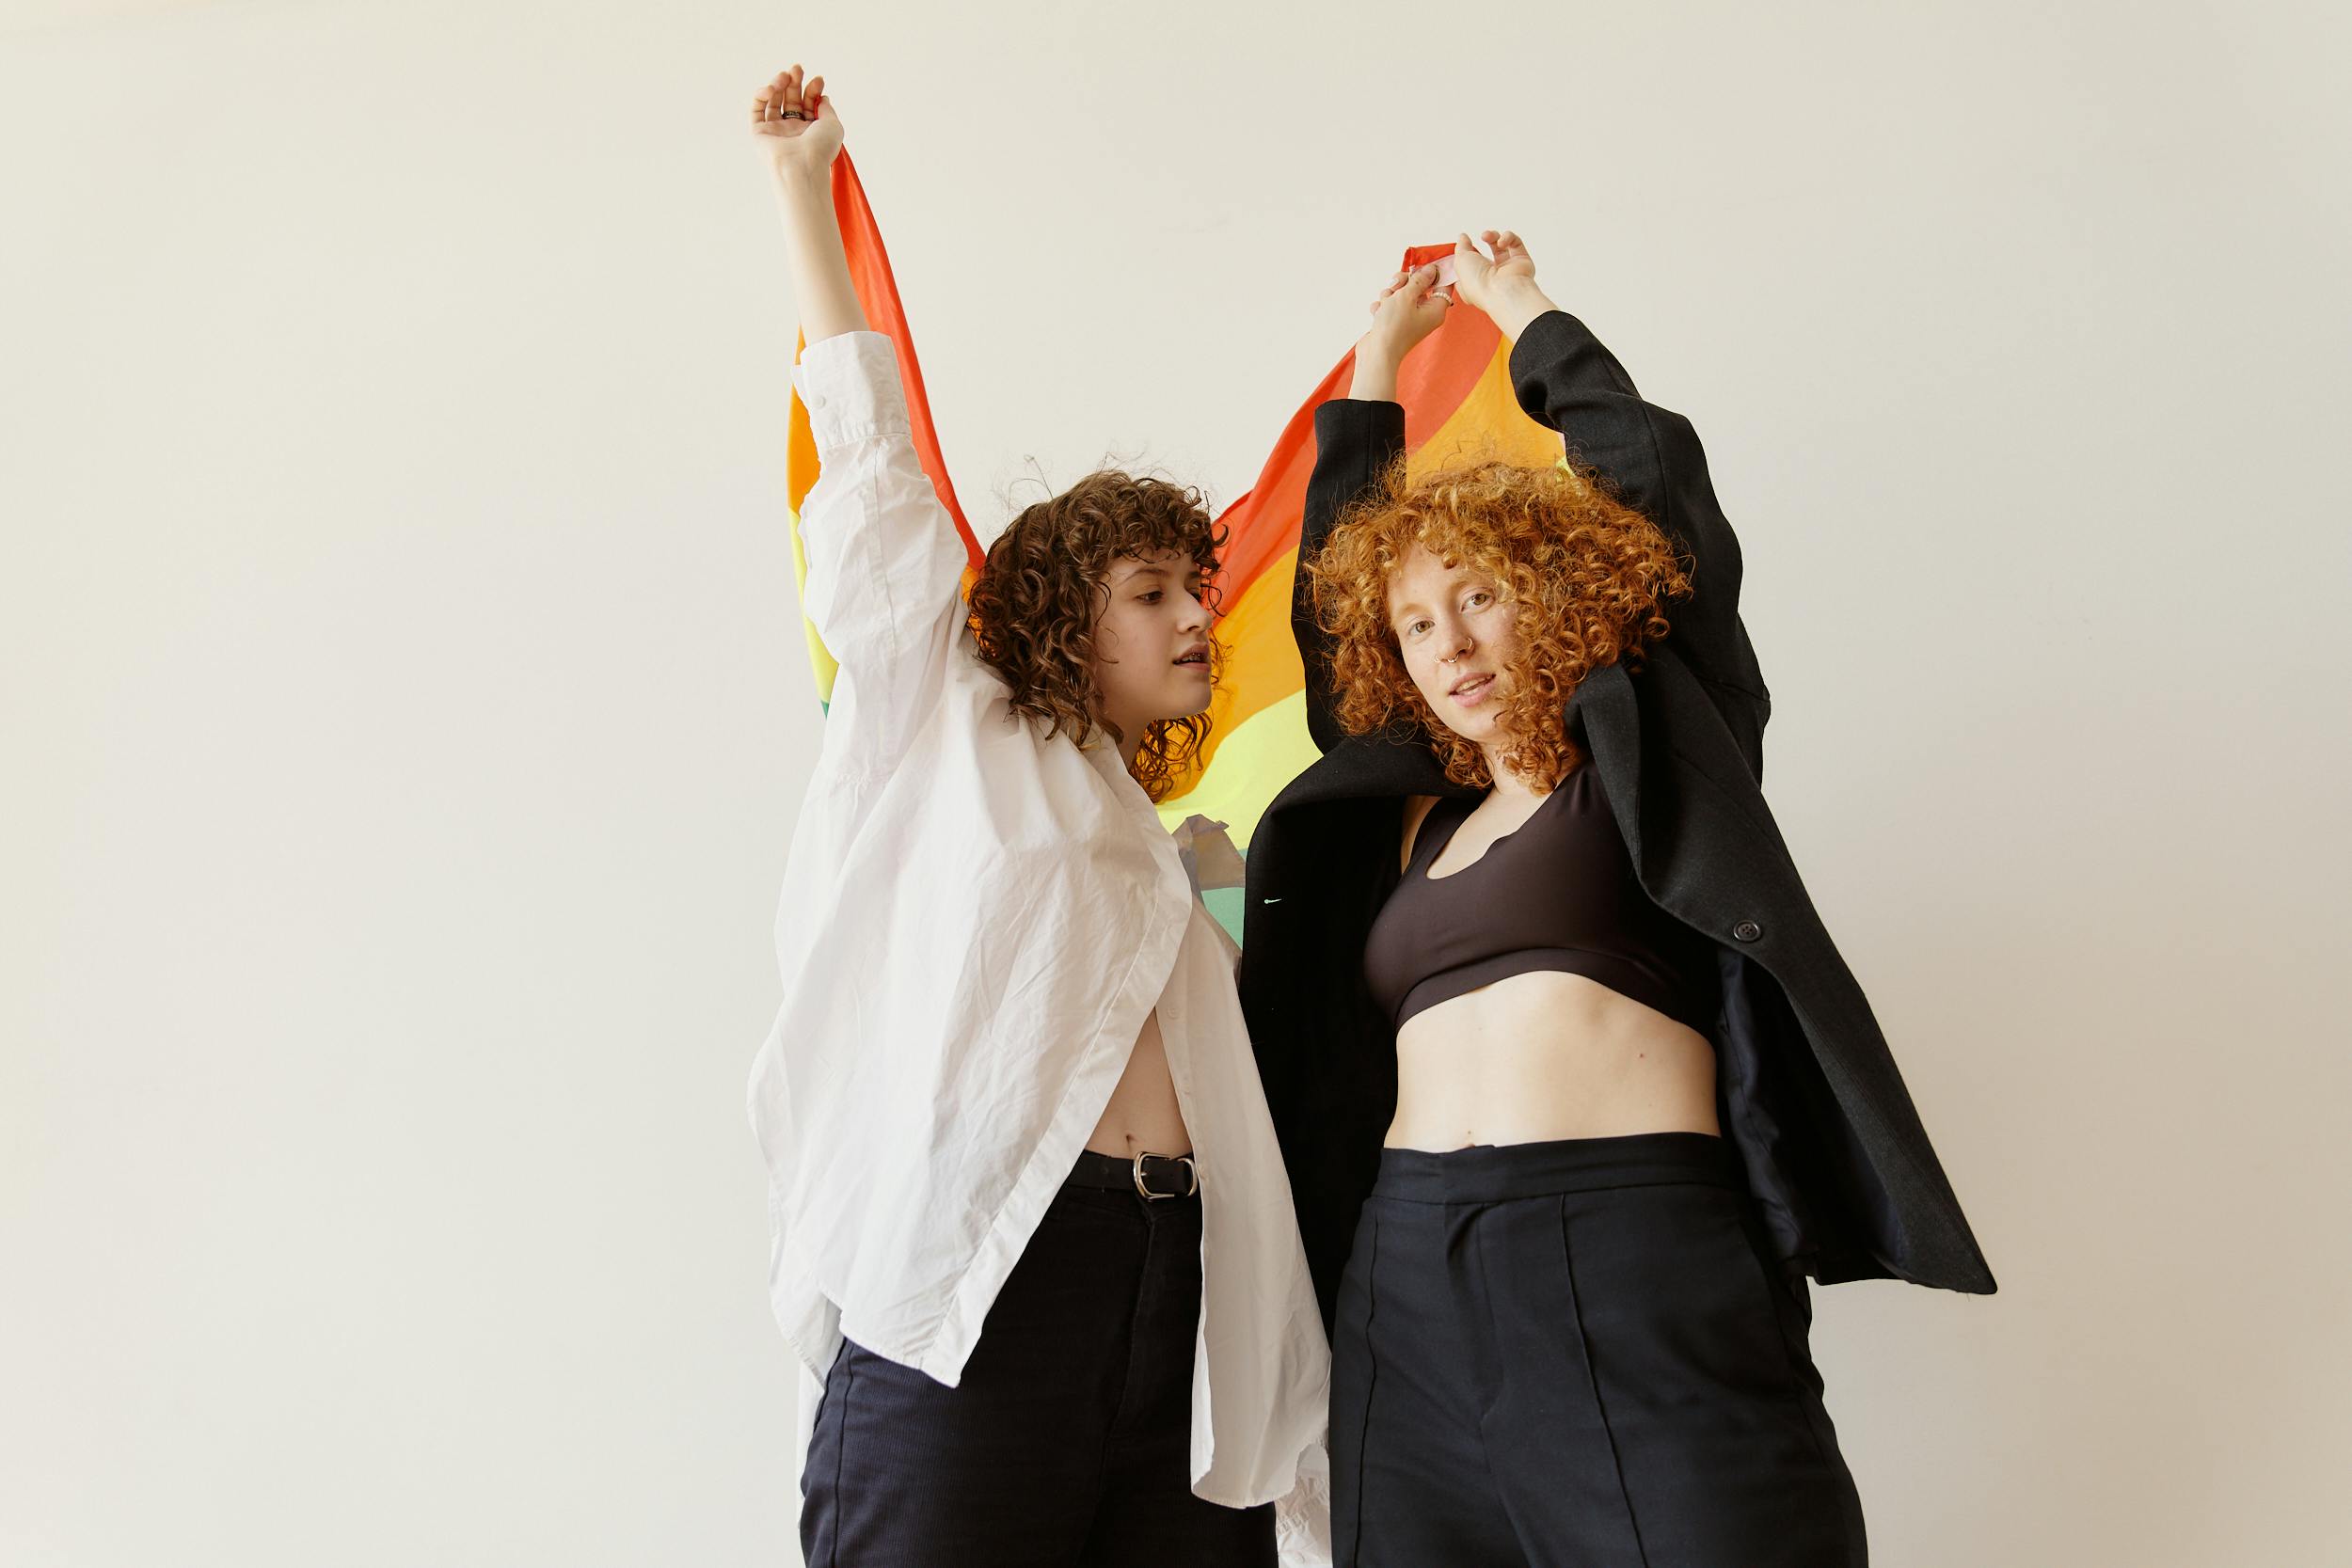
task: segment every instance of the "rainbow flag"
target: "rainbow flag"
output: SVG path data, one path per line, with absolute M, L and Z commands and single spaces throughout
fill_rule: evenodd
M 1222 828 L 1245 854 L 1257 820 L 1280 789 L 1319 757 L 1304 721 L 1303 672 L 1288 626 L 1304 497 L 1314 458 L 1313 410 L 1325 399 L 1344 394 L 1352 374 L 1352 349 L 1314 387 L 1281 433 L 1251 489 L 1220 514 L 1230 537 L 1220 566 L 1221 613 L 1215 633 L 1226 647 L 1225 673 L 1211 702 L 1212 732 L 1202 752 L 1157 809 L 1172 832 L 1196 816 Z M 1459 462 L 1493 458 L 1535 467 L 1561 460 L 1561 437 L 1519 410 L 1508 376 L 1509 345 L 1484 313 L 1457 305 L 1442 326 L 1409 356 L 1399 380 L 1409 469 L 1417 474 Z M 834 198 L 853 279 L 872 326 L 895 340 L 920 458 L 971 556 L 966 587 L 984 554 L 958 505 L 941 459 L 912 344 L 878 230 L 846 151 L 834 163 Z M 797 575 L 806 577 L 797 513 L 818 470 L 805 411 L 794 393 L 787 467 Z M 1202 898 L 1237 941 L 1241 927 L 1242 889 L 1204 885 Z M 812 627 L 807 630 L 821 699 L 829 698 L 835 666 Z M 1409 247 L 1400 265 L 1409 269 L 1452 252 L 1449 244 Z

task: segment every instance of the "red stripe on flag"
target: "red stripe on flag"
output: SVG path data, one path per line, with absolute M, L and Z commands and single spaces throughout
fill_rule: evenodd
M 872 329 L 892 339 L 910 413 L 913 439 L 924 469 L 966 546 L 970 569 L 977 572 L 984 554 L 959 504 L 939 449 L 924 383 L 883 242 L 847 149 L 837 154 L 833 166 L 833 189 L 836 214 L 848 258 L 851 281 Z

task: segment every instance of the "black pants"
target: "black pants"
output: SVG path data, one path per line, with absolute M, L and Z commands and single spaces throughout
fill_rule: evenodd
M 1425 1151 L 1386 1150 L 1341 1287 L 1334 1347 L 1332 1433 L 1336 1560 L 1340 1568 L 1851 1568 L 1867 1561 L 1859 1502 L 1824 1409 L 1807 1345 L 1810 1314 L 1802 1279 L 1786 1282 L 1767 1263 L 1734 1152 L 1721 1140 L 1691 1132 Z
M 1194 1497 L 1189 1488 L 1192 1374 L 1201 1287 L 1201 1212 L 1198 1196 L 1146 1202 L 1136 1191 L 1087 1185 L 1085 1178 L 1127 1180 L 1099 1156 L 1060 1190 L 993 1305 L 957 1388 L 846 1342 L 829 1373 L 803 1477 L 802 1548 L 809 1568 L 1266 1568 L 1276 1563 L 1272 1505 L 1235 1511 Z

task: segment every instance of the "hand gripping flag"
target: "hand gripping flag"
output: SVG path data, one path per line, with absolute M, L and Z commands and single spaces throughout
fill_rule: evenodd
M 1220 831 L 1244 853 L 1257 821 L 1275 795 L 1319 756 L 1306 728 L 1302 670 L 1289 621 L 1305 492 L 1314 458 L 1313 411 L 1322 401 L 1344 394 L 1353 372 L 1352 348 L 1311 390 L 1279 436 L 1252 488 L 1219 515 L 1229 536 L 1217 576 L 1222 606 L 1215 633 L 1226 649 L 1222 677 L 1210 704 L 1211 734 L 1159 808 L 1163 821 L 1178 835 L 1208 907 L 1238 940 L 1241 923 L 1240 859 L 1215 845 Z M 1456 305 L 1441 327 L 1408 356 L 1399 376 L 1398 398 L 1405 410 L 1408 472 L 1416 476 L 1462 463 L 1491 460 L 1539 467 L 1561 461 L 1562 438 L 1518 408 L 1508 375 L 1509 345 L 1483 312 Z M 966 590 L 984 554 L 957 503 L 941 458 L 918 368 L 881 237 L 846 151 L 834 164 L 835 207 L 856 290 L 872 328 L 893 338 L 918 454 L 968 551 Z M 818 465 L 806 413 L 794 392 L 787 466 L 796 577 L 805 580 L 797 511 L 818 477 Z M 807 630 L 820 700 L 829 699 L 836 666 L 811 626 Z M 1409 247 L 1400 265 L 1408 270 L 1452 253 L 1451 245 Z

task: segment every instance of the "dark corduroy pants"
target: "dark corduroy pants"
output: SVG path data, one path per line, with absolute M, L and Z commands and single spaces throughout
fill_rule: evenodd
M 993 1305 L 956 1388 L 846 1342 L 830 1371 L 803 1474 L 802 1549 L 809 1568 L 1268 1568 L 1276 1562 L 1272 1505 L 1236 1511 L 1196 1498 L 1188 1486 L 1193 1368 L 1201 1289 L 1201 1212 L 1198 1196 L 1147 1202 L 1136 1194 L 1072 1183 L 1061 1188 Z
M 1430 1151 L 1386 1150 L 1342 1284 L 1333 1348 L 1334 1531 L 1338 1568 L 1857 1568 L 1867 1560 L 1859 1501 L 1826 1414 L 1807 1345 L 1810 1314 L 1802 1279 L 1784 1280 L 1763 1261 L 1756 1222 L 1733 1152 L 1721 1140 L 1691 1132 Z

